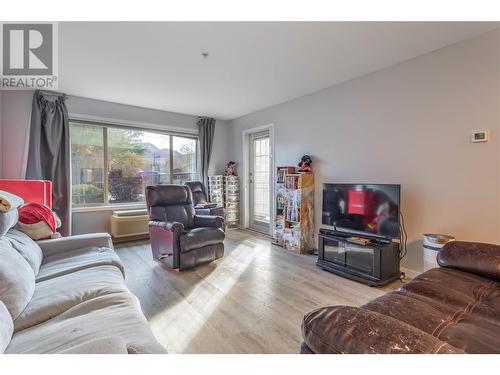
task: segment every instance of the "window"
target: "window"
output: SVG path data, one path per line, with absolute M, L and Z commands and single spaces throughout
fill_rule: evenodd
M 193 137 L 173 135 L 136 129 L 128 129 L 77 122 L 70 122 L 72 181 L 72 197 L 73 207 L 125 203 L 140 203 L 145 202 L 145 187 L 150 185 L 174 183 L 179 184 L 198 178 L 197 167 L 197 139 Z
M 103 176 L 104 156 L 104 144 L 103 129 L 99 127 L 87 125 L 72 125 L 70 129 L 71 139 L 72 186 L 72 201 L 75 206 L 79 206 L 104 203 L 104 180 Z
M 173 183 L 181 184 L 188 181 L 197 179 L 197 173 L 196 166 L 197 156 L 196 151 L 197 145 L 196 140 L 177 136 L 172 136 L 173 162 Z

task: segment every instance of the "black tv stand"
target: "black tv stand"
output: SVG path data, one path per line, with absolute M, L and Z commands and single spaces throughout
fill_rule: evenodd
M 362 282 L 371 286 L 381 286 L 400 278 L 400 273 L 399 244 L 387 238 L 372 236 L 362 236 L 344 231 L 320 229 L 319 237 L 317 265 L 326 270 L 347 278 Z M 354 243 L 350 238 L 352 237 L 361 237 L 366 239 L 366 244 Z

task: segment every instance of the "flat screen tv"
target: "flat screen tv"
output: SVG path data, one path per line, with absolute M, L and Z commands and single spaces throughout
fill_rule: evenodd
M 400 185 L 392 184 L 365 184 L 325 183 L 323 189 L 322 224 L 332 226 L 341 231 L 350 231 L 356 234 L 365 234 L 373 236 L 391 238 L 399 238 L 400 234 L 399 218 L 400 204 Z

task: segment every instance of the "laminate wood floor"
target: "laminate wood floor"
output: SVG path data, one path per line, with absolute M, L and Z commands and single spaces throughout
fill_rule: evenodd
M 221 259 L 191 271 L 175 272 L 152 259 L 150 245 L 147 241 L 116 245 L 116 251 L 125 264 L 127 285 L 139 299 L 143 310 L 157 339 L 170 353 L 298 353 L 301 340 L 300 325 L 304 314 L 320 306 L 341 304 L 357 306 L 398 287 L 400 282 L 396 281 L 383 288 L 375 288 L 334 275 L 315 266 L 315 257 L 310 255 L 296 255 L 270 243 L 270 239 L 248 231 L 234 230 L 227 232 L 225 244 L 226 248 L 225 256 Z

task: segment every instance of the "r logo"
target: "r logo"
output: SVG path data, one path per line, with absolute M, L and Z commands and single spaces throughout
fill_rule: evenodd
M 44 76 L 53 74 L 53 24 L 3 24 L 3 76 Z

